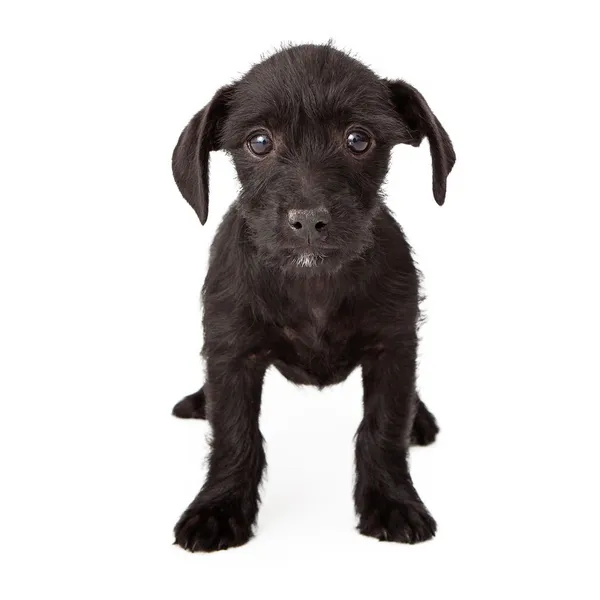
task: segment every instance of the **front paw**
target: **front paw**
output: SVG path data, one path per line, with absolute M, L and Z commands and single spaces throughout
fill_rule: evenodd
M 435 536 L 437 526 L 435 521 L 421 501 L 417 498 L 399 501 L 391 500 L 380 494 L 371 494 L 361 511 L 358 529 L 361 534 L 379 539 L 381 541 L 391 541 L 412 544 L 429 540 Z
M 229 502 L 208 506 L 192 504 L 182 515 L 174 530 L 176 544 L 191 552 L 210 552 L 243 545 L 252 537 L 252 524 L 244 515 L 241 504 L 237 502 Z

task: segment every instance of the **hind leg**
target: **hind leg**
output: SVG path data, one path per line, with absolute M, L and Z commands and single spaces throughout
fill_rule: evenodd
M 206 419 L 206 400 L 204 392 L 204 386 L 196 392 L 185 397 L 175 405 L 172 411 L 173 415 L 179 418 L 188 419 L 192 418 L 199 419 Z
M 411 445 L 424 446 L 432 444 L 435 440 L 439 432 L 439 428 L 435 418 L 431 412 L 427 408 L 417 394 L 417 409 L 411 434 Z

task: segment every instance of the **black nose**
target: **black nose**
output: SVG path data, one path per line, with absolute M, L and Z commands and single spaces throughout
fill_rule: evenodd
M 293 209 L 288 212 L 288 221 L 290 226 L 294 231 L 296 235 L 302 238 L 308 243 L 312 241 L 325 239 L 328 232 L 328 225 L 330 221 L 330 213 L 324 208 L 319 208 L 315 209 Z

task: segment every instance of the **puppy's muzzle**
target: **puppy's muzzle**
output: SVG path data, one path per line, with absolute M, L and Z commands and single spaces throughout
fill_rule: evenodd
M 326 239 L 328 232 L 328 226 L 331 219 L 329 211 L 324 208 L 317 208 L 313 209 L 293 209 L 288 212 L 288 223 L 296 236 L 308 244 Z

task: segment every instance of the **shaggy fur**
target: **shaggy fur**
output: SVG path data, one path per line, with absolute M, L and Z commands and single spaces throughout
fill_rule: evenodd
M 259 422 L 263 377 L 271 364 L 292 382 L 323 387 L 343 381 L 358 365 L 363 369 L 364 417 L 357 432 L 355 502 L 361 533 L 383 540 L 413 543 L 433 538 L 437 527 L 411 482 L 407 458 L 410 444 L 430 445 L 439 431 L 434 418 L 420 400 L 415 385 L 419 307 L 419 277 L 402 230 L 383 203 L 380 189 L 388 170 L 391 148 L 399 142 L 416 146 L 427 136 L 432 159 L 433 195 L 440 205 L 444 203 L 447 179 L 456 158 L 448 135 L 417 90 L 401 80 L 380 79 L 368 67 L 330 46 L 306 45 L 286 48 L 255 66 L 242 79 L 217 91 L 210 103 L 194 116 L 181 135 L 173 155 L 173 174 L 180 191 L 204 224 L 208 213 L 209 151 L 223 149 L 231 155 L 243 189 L 224 218 L 212 246 L 208 272 L 203 289 L 206 374 L 205 386 L 176 405 L 173 414 L 183 418 L 208 418 L 213 432 L 208 475 L 203 487 L 175 526 L 175 542 L 189 551 L 213 551 L 243 544 L 251 538 L 259 504 L 259 487 L 266 462 Z M 357 130 L 370 144 L 365 152 L 355 152 L 348 141 Z M 265 146 L 271 150 L 259 155 L 253 149 Z

